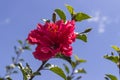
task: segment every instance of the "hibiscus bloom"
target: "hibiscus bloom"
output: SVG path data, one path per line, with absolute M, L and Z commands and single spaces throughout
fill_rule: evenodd
M 27 40 L 28 40 L 30 44 L 36 44 L 37 46 L 35 52 L 33 52 L 33 54 L 36 59 L 44 61 L 54 57 L 59 53 L 60 53 L 66 56 L 71 56 L 72 54 L 72 48 L 71 44 L 75 41 L 76 35 L 74 31 L 75 27 L 75 22 L 74 20 L 70 21 L 66 21 L 65 24 L 63 20 L 58 20 L 60 21 L 56 21 L 55 23 L 50 22 L 46 22 L 44 25 L 40 24 L 37 25 L 37 29 L 32 30 L 29 34 Z

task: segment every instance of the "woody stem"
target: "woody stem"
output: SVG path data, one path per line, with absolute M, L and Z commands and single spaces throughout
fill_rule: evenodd
M 38 72 L 43 69 L 44 64 L 48 61 L 43 61 L 41 65 L 36 71 L 37 72 Z M 28 80 L 32 80 L 35 76 L 36 75 L 32 75 L 30 79 Z

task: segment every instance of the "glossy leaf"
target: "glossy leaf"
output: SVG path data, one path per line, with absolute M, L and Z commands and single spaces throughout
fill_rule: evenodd
M 68 75 L 70 71 L 69 70 L 68 66 L 65 64 L 63 64 L 66 72 L 67 72 Z
M 15 57 L 12 57 L 12 62 L 15 63 Z
M 116 76 L 110 74 L 106 74 L 107 77 L 111 80 L 118 80 Z
M 56 13 L 53 13 L 52 16 L 52 20 L 55 24 L 56 20 Z
M 77 37 L 77 39 L 79 39 L 85 42 L 87 42 L 87 36 L 84 34 L 78 34 Z
M 24 43 L 20 40 L 18 40 L 18 43 L 22 45 Z
M 61 77 L 65 79 L 63 80 L 66 80 L 67 79 L 65 74 L 62 69 L 56 66 L 55 67 L 51 67 L 50 70 L 51 71 L 55 73 Z
M 49 67 L 53 64 L 48 63 L 44 65 L 46 66 L 44 67 Z
M 56 57 L 57 58 L 63 59 L 64 60 L 70 63 L 71 65 L 71 60 L 72 62 L 71 57 L 68 57 L 61 54 L 57 54 Z
M 120 52 L 120 48 L 119 47 L 114 45 L 113 47 L 112 45 L 112 47 L 115 51 Z
M 5 78 L 8 80 L 13 80 L 9 77 Z M 4 79 L 3 78 L 3 80 L 4 80 Z
M 33 76 L 38 76 L 42 74 L 39 72 L 35 72 L 34 71 Z
M 83 59 L 81 59 L 76 55 L 74 56 L 76 61 L 78 62 L 76 63 L 85 63 L 87 61 Z
M 24 49 L 28 50 L 32 50 L 30 48 L 30 46 L 24 46 Z
M 24 59 L 20 58 L 22 59 L 19 59 L 20 62 L 24 62 Z
M 14 74 L 18 73 L 18 71 L 13 71 Z
M 91 31 L 92 29 L 93 28 L 89 28 L 85 30 L 84 33 L 87 33 Z
M 30 64 L 26 63 L 26 67 L 23 69 L 25 70 L 27 74 L 32 74 L 32 70 L 29 65 Z
M 80 13 L 82 12 L 78 13 L 75 14 L 73 19 L 76 21 L 80 21 L 85 20 L 91 18 L 90 16 L 84 13 Z
M 83 77 L 79 76 L 74 80 L 79 80 Z
M 65 23 L 66 19 L 66 16 L 64 12 L 60 9 L 55 9 L 55 11 L 58 15 L 60 18 L 60 19 L 64 20 Z
M 103 77 L 106 79 L 104 80 L 111 80 L 107 77 Z
M 77 63 L 73 61 L 71 62 L 72 68 L 75 68 L 77 64 Z
M 80 69 L 75 70 L 74 74 L 75 73 L 86 73 L 85 69 L 82 68 Z
M 79 57 L 76 55 L 74 55 L 75 60 L 79 60 Z
M 103 57 L 117 64 L 119 61 L 119 57 L 117 56 L 112 56 L 106 55 Z
M 0 80 L 5 80 L 2 78 L 0 78 Z
M 74 8 L 73 7 L 67 4 L 65 5 L 67 9 L 71 15 L 72 17 L 74 13 L 75 15 Z
M 80 60 L 76 60 L 80 63 L 85 63 L 87 61 L 83 59 L 78 59 Z
M 20 64 L 18 64 L 18 68 L 19 67 L 21 71 L 23 76 L 23 80 L 27 80 L 27 76 L 25 71 L 22 65 Z

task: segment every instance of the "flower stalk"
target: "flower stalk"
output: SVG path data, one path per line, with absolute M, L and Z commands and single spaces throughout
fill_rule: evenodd
M 44 66 L 47 62 L 48 61 L 43 61 L 41 65 L 35 72 L 36 73 L 41 71 L 39 70 L 42 70 Z M 31 78 L 28 80 L 32 80 L 35 76 L 36 75 L 31 75 Z

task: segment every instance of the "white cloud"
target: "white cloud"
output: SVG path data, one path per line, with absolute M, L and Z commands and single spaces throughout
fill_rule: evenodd
M 100 33 L 104 33 L 105 31 L 105 24 L 102 22 L 100 22 L 98 28 L 98 32 Z
M 88 22 L 98 22 L 100 18 L 100 12 L 96 11 L 98 12 L 95 12 L 91 19 L 88 20 Z
M 7 18 L 5 19 L 1 21 L 0 20 L 0 25 L 3 25 L 8 24 L 12 21 L 11 20 L 10 18 Z
M 108 20 L 109 21 L 107 16 L 105 16 L 101 15 L 101 12 L 100 11 L 96 11 L 96 13 L 95 11 L 91 19 L 88 20 L 88 22 L 93 22 L 98 24 L 98 33 L 104 33 L 105 31 L 106 24 L 108 24 Z
M 105 31 L 106 30 L 102 27 L 103 28 L 99 28 L 98 31 L 100 33 L 104 33 Z

